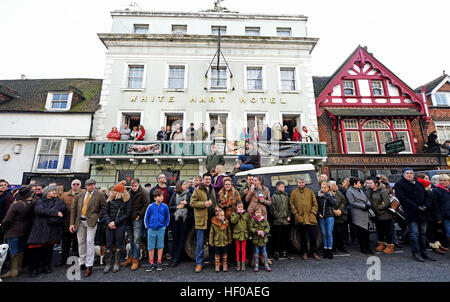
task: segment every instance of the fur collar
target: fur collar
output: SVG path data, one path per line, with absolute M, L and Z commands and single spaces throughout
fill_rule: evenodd
M 222 230 L 222 231 L 227 229 L 229 223 L 227 219 L 225 217 L 225 221 L 224 222 L 220 222 L 217 218 L 217 217 L 214 216 L 211 221 L 212 221 L 212 223 L 218 226 L 219 226 L 220 230 Z

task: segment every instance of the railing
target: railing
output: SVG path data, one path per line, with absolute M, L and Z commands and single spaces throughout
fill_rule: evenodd
M 164 157 L 171 156 L 175 157 L 186 156 L 207 156 L 210 152 L 212 141 L 141 141 L 137 142 L 131 141 L 87 141 L 85 147 L 84 155 L 89 157 L 124 156 L 130 157 L 137 156 L 153 156 Z M 262 156 L 299 157 L 326 157 L 326 144 L 322 142 L 317 143 L 313 142 L 272 142 L 268 144 L 264 142 L 257 142 L 257 148 Z M 216 145 L 219 152 L 225 155 L 233 156 L 240 155 L 239 149 L 243 144 L 242 142 L 228 141 L 221 144 L 216 142 Z

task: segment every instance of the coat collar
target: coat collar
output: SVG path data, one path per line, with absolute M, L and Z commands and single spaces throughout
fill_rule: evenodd
M 222 230 L 222 231 L 226 229 L 227 228 L 229 223 L 227 219 L 225 217 L 225 221 L 223 222 L 222 222 L 217 219 L 218 218 L 214 216 L 211 221 L 214 225 L 219 226 L 220 230 Z

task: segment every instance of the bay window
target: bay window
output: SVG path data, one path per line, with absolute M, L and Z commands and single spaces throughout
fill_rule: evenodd
M 347 149 L 347 153 L 381 154 L 386 154 L 385 145 L 386 143 L 402 139 L 405 144 L 405 150 L 401 153 L 412 153 L 411 141 L 407 121 L 404 119 L 396 119 L 390 120 L 386 119 L 382 120 L 378 119 L 344 119 L 342 132 L 346 134 L 343 136 Z

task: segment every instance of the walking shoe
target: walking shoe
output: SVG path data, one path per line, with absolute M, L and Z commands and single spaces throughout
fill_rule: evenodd
M 378 246 L 376 247 L 376 251 L 378 252 L 382 252 L 386 247 L 386 243 L 382 242 L 378 242 Z
M 156 267 L 157 271 L 162 271 L 162 262 L 157 262 L 157 263 Z
M 315 253 L 314 252 L 313 257 L 316 261 L 320 261 L 320 256 Z
M 238 260 L 236 267 L 236 270 L 239 271 L 241 270 L 240 263 Z
M 154 270 L 156 268 L 155 264 L 150 264 L 149 268 L 145 270 L 147 271 L 145 272 L 150 272 Z
M 133 261 L 133 259 L 134 259 L 132 255 L 130 255 L 125 261 L 120 264 L 120 266 L 125 267 L 131 265 L 132 265 Z
M 389 255 L 394 253 L 394 244 L 386 244 L 386 248 L 383 251 L 383 253 Z
M 195 269 L 195 273 L 200 273 L 202 270 L 202 265 L 196 265 Z
M 328 257 L 329 251 L 328 253 L 329 250 L 328 249 L 324 249 L 323 252 L 323 257 L 324 259 L 328 258 Z
M 246 263 L 244 260 L 241 264 L 241 271 L 245 271 L 246 269 Z
M 446 253 L 444 251 L 439 248 L 432 248 L 433 252 L 437 254 L 443 255 Z
M 328 249 L 329 253 L 328 251 L 328 257 L 329 259 L 333 259 L 334 258 L 333 255 L 333 250 L 332 249 Z
M 139 265 L 139 259 L 134 259 L 133 257 L 132 262 L 131 271 L 134 271 L 138 269 Z
M 175 267 L 178 266 L 179 262 L 178 260 L 174 259 L 173 260 L 170 265 L 171 267 Z

